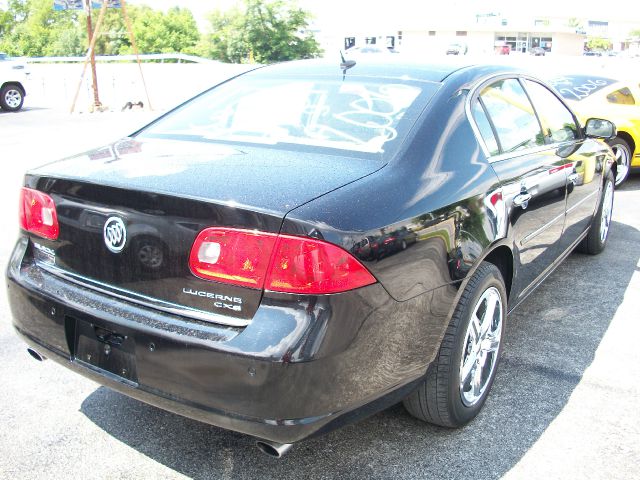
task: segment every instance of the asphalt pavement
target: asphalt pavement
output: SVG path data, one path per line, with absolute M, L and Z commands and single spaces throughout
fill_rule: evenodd
M 463 429 L 451 430 L 420 423 L 398 405 L 354 425 L 297 445 L 280 461 L 260 454 L 250 437 L 206 425 L 154 408 L 104 388 L 49 361 L 40 364 L 27 355 L 25 346 L 14 334 L 4 292 L 0 302 L 0 479 L 109 479 L 132 478 L 263 479 L 421 479 L 438 478 L 510 479 L 569 478 L 624 479 L 639 478 L 640 452 L 640 347 L 640 175 L 636 174 L 616 193 L 614 219 L 606 251 L 597 257 L 573 253 L 508 319 L 504 354 L 491 395 L 479 417 Z M 17 234 L 17 196 L 22 174 L 29 167 L 115 139 L 151 119 L 154 113 L 134 112 L 73 115 L 34 107 L 16 114 L 0 113 L 0 219 L 5 233 L 0 237 L 0 261 L 4 267 Z

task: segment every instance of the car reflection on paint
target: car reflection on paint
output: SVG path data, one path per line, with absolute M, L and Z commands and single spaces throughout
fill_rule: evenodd
M 405 250 L 410 246 L 416 243 L 418 234 L 404 226 L 387 233 L 384 230 L 380 235 L 374 236 L 367 236 L 355 244 L 351 249 L 355 256 L 362 260 L 380 260 L 383 258 Z
M 583 121 L 592 117 L 597 117 L 609 119 L 617 126 L 617 136 L 607 141 L 616 155 L 617 169 L 616 186 L 622 185 L 633 170 L 640 168 L 640 81 L 637 77 L 624 80 L 585 73 L 571 73 L 563 75 L 552 76 L 549 81 L 572 107 Z

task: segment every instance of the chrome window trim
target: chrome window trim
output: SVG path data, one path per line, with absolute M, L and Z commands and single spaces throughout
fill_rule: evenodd
M 519 150 L 512 152 L 503 153 L 496 155 L 490 156 L 486 159 L 490 163 L 494 163 L 510 159 L 512 159 L 524 156 L 531 155 L 557 149 L 558 144 L 554 145 L 546 145 L 540 146 Z
M 188 318 L 224 326 L 237 327 L 247 327 L 251 322 L 251 320 L 233 318 L 210 312 L 207 312 L 183 306 L 161 300 L 124 289 L 115 287 L 75 274 L 66 271 L 58 267 L 38 262 L 38 267 L 53 275 L 85 288 L 135 304 Z
M 578 134 L 581 135 L 582 126 L 576 117 L 574 112 L 564 101 L 559 95 L 555 89 L 542 81 L 525 73 L 514 71 L 495 74 L 491 74 L 481 78 L 472 88 L 465 87 L 460 90 L 467 90 L 468 92 L 465 104 L 465 110 L 468 120 L 487 161 L 493 163 L 526 155 L 540 153 L 548 150 L 555 149 L 565 146 L 569 143 L 579 141 L 584 139 L 580 137 L 574 140 L 570 141 L 552 143 L 541 146 L 532 147 L 512 152 L 500 153 L 496 155 L 491 155 L 472 113 L 472 102 L 477 99 L 481 90 L 485 87 L 496 81 L 506 79 L 514 79 L 518 81 L 525 79 L 539 84 L 546 88 L 565 106 L 572 115 L 578 129 Z M 519 82 L 527 95 L 526 86 Z M 536 112 L 536 118 L 539 120 Z

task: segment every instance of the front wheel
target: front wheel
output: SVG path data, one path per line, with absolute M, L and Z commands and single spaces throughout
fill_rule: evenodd
M 6 85 L 0 89 L 0 107 L 4 110 L 12 112 L 18 111 L 22 108 L 24 100 L 24 93 L 20 87 L 14 84 Z
M 500 356 L 506 316 L 507 296 L 503 278 L 498 268 L 490 263 L 483 262 L 470 279 L 457 305 L 440 347 L 437 357 L 429 367 L 424 381 L 404 402 L 405 407 L 413 416 L 430 423 L 448 427 L 459 427 L 471 421 L 480 411 L 487 397 L 495 376 Z
M 631 149 L 628 143 L 624 140 L 618 137 L 616 137 L 608 141 L 608 143 L 614 154 L 617 165 L 617 172 L 615 180 L 615 187 L 620 186 L 627 178 L 629 174 L 632 155 Z

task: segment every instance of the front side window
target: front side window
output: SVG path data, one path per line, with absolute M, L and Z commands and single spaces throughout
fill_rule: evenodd
M 498 81 L 483 89 L 480 94 L 480 98 L 495 129 L 502 154 L 512 152 L 545 144 L 541 128 L 533 108 L 527 96 L 517 79 L 507 79 Z
M 288 144 L 339 149 L 368 153 L 384 153 L 392 141 L 403 137 L 437 89 L 437 84 L 422 83 L 406 83 L 401 81 L 349 78 L 345 81 L 327 77 L 266 77 L 248 75 L 239 77 L 217 87 L 156 122 L 141 133 L 142 137 L 231 142 L 264 145 Z
M 543 130 L 548 142 L 552 143 L 563 142 L 578 139 L 578 128 L 572 114 L 567 108 L 555 95 L 542 85 L 536 82 L 528 80 L 524 80 L 527 91 L 532 101 L 536 108 L 537 113 L 543 126 Z

